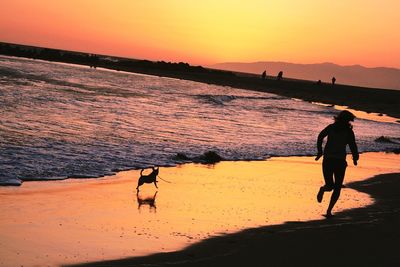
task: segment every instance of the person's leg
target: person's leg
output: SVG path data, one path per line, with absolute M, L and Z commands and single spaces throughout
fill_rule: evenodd
M 345 172 L 347 165 L 346 161 L 342 160 L 344 161 L 338 161 L 335 163 L 334 174 L 335 181 L 334 188 L 330 201 L 327 211 L 327 217 L 331 217 L 332 215 L 332 210 L 334 206 L 339 198 L 345 174 Z
M 324 159 L 322 164 L 323 174 L 325 182 L 325 185 L 321 187 L 320 187 L 319 191 L 317 195 L 317 201 L 320 202 L 322 201 L 324 192 L 327 191 L 331 191 L 334 187 L 334 181 L 333 177 L 334 173 L 334 169 L 332 164 L 332 160 L 328 158 L 326 159 Z

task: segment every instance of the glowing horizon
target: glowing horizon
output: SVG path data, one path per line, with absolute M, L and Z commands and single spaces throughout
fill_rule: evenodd
M 78 51 L 151 60 L 180 61 L 203 65 L 222 62 L 284 61 L 295 63 L 313 63 L 330 62 L 341 65 L 353 65 L 358 64 L 369 67 L 400 67 L 400 18 L 397 13 L 400 8 L 400 1 L 388 0 L 383 4 L 376 0 L 336 2 L 307 0 L 301 1 L 266 1 L 256 0 L 244 2 L 232 0 L 214 1 L 191 1 L 169 0 L 148 2 L 123 0 L 115 1 L 111 5 L 109 1 L 101 0 L 92 1 L 62 0 L 57 1 L 43 0 L 32 1 L 14 0 L 0 0 L 2 8 L 0 12 L 0 41 Z

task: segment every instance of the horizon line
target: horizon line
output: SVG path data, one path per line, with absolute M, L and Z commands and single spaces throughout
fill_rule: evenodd
M 292 62 L 277 60 L 261 60 L 257 61 L 246 61 L 242 62 L 238 61 L 228 61 L 211 63 L 205 64 L 200 64 L 202 65 L 190 63 L 190 65 L 195 66 L 199 66 L 208 67 L 213 65 L 224 64 L 251 64 L 268 62 L 271 63 L 279 63 L 303 65 L 314 65 L 331 64 L 342 67 L 351 67 L 358 66 L 369 69 L 373 69 L 382 68 L 400 70 L 400 67 L 388 66 L 375 66 L 371 67 L 359 64 L 343 65 L 337 63 L 326 61 L 322 62 L 306 63 Z M 160 61 L 170 62 L 175 63 L 184 62 L 182 61 L 168 61 L 161 59 L 154 60 L 143 58 L 137 58 L 129 56 L 115 55 L 105 54 L 101 53 L 97 53 L 86 51 L 71 50 L 67 49 L 45 46 L 36 45 L 24 43 L 18 43 L 2 41 L 0 39 L 0 43 L 14 45 L 36 47 L 34 48 L 50 49 L 59 50 L 69 52 L 80 53 L 93 54 L 103 56 L 122 58 L 134 60 L 146 60 L 155 62 Z M 187 61 L 183 63 L 189 63 Z

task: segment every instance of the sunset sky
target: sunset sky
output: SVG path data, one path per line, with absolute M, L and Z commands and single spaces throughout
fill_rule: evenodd
M 155 0 L 151 1 L 131 0 L 0 0 L 0 41 L 136 58 L 153 60 L 178 61 L 204 65 L 214 63 L 232 61 L 248 62 L 261 61 L 284 61 L 298 63 L 310 63 L 331 62 L 343 65 L 359 64 L 372 67 L 377 66 L 400 67 L 400 0 L 353 0 L 343 1 L 321 0 L 282 0 L 271 1 L 251 0 L 247 1 L 231 0 Z

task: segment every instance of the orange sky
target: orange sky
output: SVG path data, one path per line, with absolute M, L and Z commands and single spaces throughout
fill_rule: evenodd
M 0 0 L 0 41 L 106 54 L 144 59 L 188 62 L 192 64 L 206 64 L 230 61 L 248 62 L 273 60 L 300 63 L 332 62 L 343 65 L 360 64 L 366 66 L 379 66 L 400 67 L 400 0 L 351 0 L 343 1 L 321 0 L 282 0 L 278 1 L 258 0 L 241 1 L 237 0 L 155 0 L 149 1 L 131 0 Z

